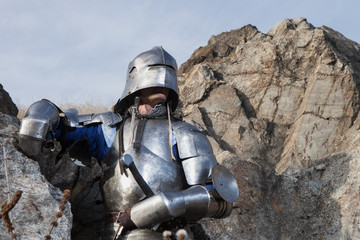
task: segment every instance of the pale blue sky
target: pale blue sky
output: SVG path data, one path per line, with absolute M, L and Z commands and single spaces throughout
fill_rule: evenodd
M 194 0 L 188 1 L 154 0 L 31 0 L 0 0 L 0 82 L 16 104 L 28 105 L 42 98 L 47 98 L 59 104 L 66 102 L 80 103 L 89 102 L 111 105 L 115 103 L 122 93 L 128 62 L 139 53 L 160 44 L 177 59 L 179 66 L 188 59 L 195 49 L 206 45 L 211 36 L 250 24 L 257 27 L 260 32 L 267 33 L 273 25 L 285 18 L 304 17 L 316 27 L 325 25 L 341 33 L 351 40 L 360 43 L 360 22 L 359 18 L 360 0 L 282 0 L 276 1 L 254 0 L 249 1 L 235 0 Z

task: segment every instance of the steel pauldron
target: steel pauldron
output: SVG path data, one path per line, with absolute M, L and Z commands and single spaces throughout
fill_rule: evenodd
M 42 145 L 45 140 L 48 133 L 53 133 L 59 125 L 60 119 L 59 111 L 61 111 L 58 107 L 49 101 L 45 99 L 32 104 L 27 110 L 21 122 L 19 133 L 19 146 L 26 154 L 30 156 L 34 156 L 38 155 L 41 151 Z

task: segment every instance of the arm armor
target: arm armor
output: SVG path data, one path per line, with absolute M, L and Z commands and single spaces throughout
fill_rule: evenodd
M 158 223 L 178 217 L 183 217 L 191 221 L 195 221 L 205 217 L 222 218 L 229 216 L 232 210 L 232 203 L 224 201 L 217 193 L 202 186 L 197 185 L 180 192 L 173 192 L 161 193 L 146 199 L 141 202 L 134 205 L 131 211 L 131 219 L 138 228 L 148 227 L 154 224 Z
M 35 156 L 41 153 L 41 149 L 44 142 L 48 133 L 54 133 L 60 121 L 60 117 L 59 112 L 62 112 L 56 105 L 49 101 L 45 99 L 32 104 L 27 110 L 21 122 L 19 133 L 19 147 L 29 156 Z
M 64 113 L 66 116 L 71 127 L 81 127 L 96 123 L 102 123 L 106 125 L 107 126 L 112 127 L 121 122 L 122 120 L 121 116 L 117 113 L 111 112 L 107 112 L 94 114 L 85 114 L 79 115 L 77 110 L 73 108 L 71 109 L 65 110 Z
M 185 190 L 178 192 L 170 192 L 160 193 L 134 205 L 131 211 L 131 218 L 135 225 L 140 228 L 148 226 L 178 217 L 183 217 L 191 221 L 195 221 L 205 217 L 220 218 L 228 217 L 232 211 L 232 203 L 236 201 L 239 195 L 239 191 L 234 177 L 230 171 L 223 166 L 217 164 L 212 170 L 212 179 L 215 189 L 209 189 L 199 185 L 193 186 Z
M 60 113 L 65 114 L 65 124 L 71 127 L 81 127 L 95 123 L 102 123 L 110 127 L 114 126 L 120 122 L 121 122 L 121 117 L 118 113 L 109 112 L 94 114 L 89 114 L 79 115 L 77 109 L 70 109 L 63 111 L 50 101 L 43 99 L 43 100 L 33 103 L 27 110 L 21 122 L 19 133 L 19 147 L 29 156 L 35 156 L 41 153 L 42 146 L 49 133 L 53 135 L 59 124 L 60 120 Z
M 211 170 L 217 163 L 217 162 L 213 154 L 212 148 L 206 136 L 195 127 L 185 122 L 180 122 L 173 125 L 173 129 L 176 137 L 177 147 L 179 152 L 179 156 L 182 161 L 183 168 L 188 185 L 204 185 L 210 180 Z

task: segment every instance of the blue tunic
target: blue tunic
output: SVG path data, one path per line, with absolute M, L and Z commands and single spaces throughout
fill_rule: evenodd
M 81 139 L 86 139 L 87 144 L 89 153 L 94 157 L 100 162 L 104 156 L 108 151 L 111 145 L 109 145 L 105 139 L 103 128 L 101 123 L 89 125 L 90 126 L 69 128 L 65 126 L 64 122 L 61 122 L 59 127 L 55 133 L 55 138 L 59 140 L 63 147 L 67 147 L 72 145 L 75 142 Z M 113 132 L 115 132 L 117 128 L 113 127 Z M 111 143 L 114 140 L 112 139 Z
M 87 126 L 81 127 L 76 127 L 70 128 L 65 126 L 65 125 L 62 121 L 55 133 L 55 138 L 60 140 L 63 147 L 67 147 L 72 145 L 75 142 L 81 139 L 86 139 L 87 144 L 89 153 L 99 161 L 99 164 L 103 158 L 110 148 L 114 139 L 116 131 L 116 127 L 112 127 L 106 126 L 101 123 L 92 124 Z M 178 155 L 176 143 L 176 139 L 177 138 L 173 137 L 173 152 L 176 158 L 178 158 Z

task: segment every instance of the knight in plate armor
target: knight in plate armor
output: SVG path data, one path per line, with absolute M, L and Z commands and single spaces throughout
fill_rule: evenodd
M 161 47 L 155 47 L 140 54 L 129 63 L 125 88 L 121 97 L 115 105 L 113 112 L 96 114 L 78 115 L 75 110 L 63 111 L 49 100 L 41 100 L 31 105 L 22 120 L 19 133 L 19 145 L 27 155 L 34 156 L 40 153 L 45 139 L 52 138 L 60 142 L 63 148 L 68 148 L 81 139 L 86 139 L 89 153 L 98 160 L 102 168 L 103 174 L 100 186 L 107 215 L 101 239 L 135 239 L 162 239 L 163 232 L 184 228 L 192 239 L 189 224 L 205 217 L 222 218 L 229 216 L 232 210 L 232 204 L 238 197 L 238 188 L 235 180 L 229 170 L 218 164 L 213 154 L 211 146 L 207 138 L 200 130 L 176 116 L 174 112 L 178 105 L 177 64 L 174 58 Z

